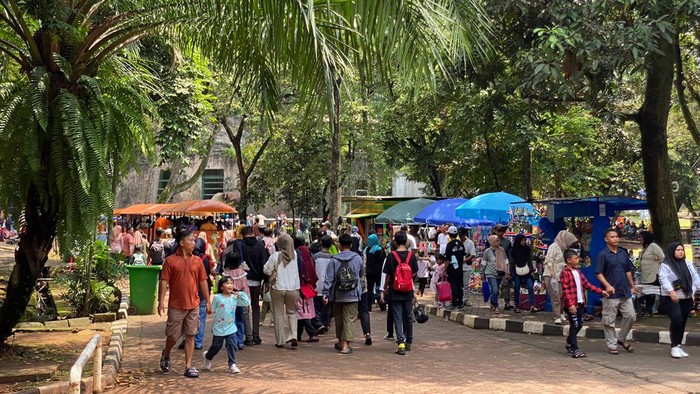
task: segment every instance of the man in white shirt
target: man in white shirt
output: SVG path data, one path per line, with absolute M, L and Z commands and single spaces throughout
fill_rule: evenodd
M 418 249 L 417 243 L 415 238 L 410 232 L 410 228 L 409 226 L 405 224 L 401 226 L 401 231 L 403 231 L 406 233 L 408 240 L 408 246 L 410 250 L 414 250 Z
M 472 305 L 468 302 L 468 296 L 470 288 L 470 280 L 472 267 L 472 263 L 476 256 L 476 251 L 474 243 L 469 237 L 469 233 L 467 228 L 459 227 L 458 232 L 460 241 L 464 244 L 465 250 L 465 254 L 463 266 L 463 287 L 464 291 L 463 300 L 463 304 L 466 308 Z
M 439 229 L 441 230 L 437 237 L 437 241 L 439 246 L 439 253 L 443 255 L 445 254 L 447 244 L 449 241 L 447 234 L 447 230 L 448 226 L 444 225 Z

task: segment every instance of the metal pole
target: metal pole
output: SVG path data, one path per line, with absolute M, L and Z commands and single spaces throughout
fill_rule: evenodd
M 95 391 L 97 392 L 101 391 L 101 371 L 102 361 L 101 336 L 97 333 L 88 343 L 81 354 L 78 359 L 72 367 L 70 371 L 69 394 L 80 394 L 81 388 L 81 382 L 83 366 L 94 353 L 93 380 L 93 386 Z M 98 353 L 94 354 L 96 349 Z M 96 381 L 96 376 L 99 378 Z

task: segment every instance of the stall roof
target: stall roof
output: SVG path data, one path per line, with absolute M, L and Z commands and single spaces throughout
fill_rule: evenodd
M 628 210 L 643 210 L 648 209 L 647 201 L 631 197 L 623 196 L 594 196 L 594 197 L 533 200 L 528 202 L 554 206 L 554 218 L 561 217 L 575 217 L 606 216 L 610 217 L 614 216 L 616 212 Z
M 417 198 L 399 203 L 391 207 L 383 212 L 375 218 L 375 223 L 379 224 L 396 223 L 414 223 L 414 216 L 427 206 L 435 202 L 436 201 L 422 198 Z

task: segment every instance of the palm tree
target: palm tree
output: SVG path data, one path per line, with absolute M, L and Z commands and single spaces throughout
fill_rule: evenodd
M 91 238 L 100 214 L 111 215 L 114 187 L 137 152 L 152 151 L 151 124 L 158 117 L 149 98 L 159 86 L 138 57 L 138 41 L 149 33 L 172 36 L 183 48 L 197 48 L 219 68 L 233 76 L 234 82 L 248 100 L 259 102 L 271 116 L 277 110 L 278 78 L 283 75 L 292 80 L 311 110 L 325 109 L 337 127 L 340 79 L 352 66 L 379 67 L 386 78 L 406 78 L 418 84 L 433 82 L 446 67 L 445 59 L 469 58 L 484 52 L 486 37 L 480 28 L 486 19 L 475 4 L 457 0 L 349 1 L 339 0 L 39 0 L 32 1 L 0 0 L 0 145 L 6 148 L 0 159 L 0 200 L 22 210 L 20 242 L 4 302 L 0 310 L 0 340 L 4 342 L 27 306 L 35 282 L 45 264 L 55 237 L 64 251 Z

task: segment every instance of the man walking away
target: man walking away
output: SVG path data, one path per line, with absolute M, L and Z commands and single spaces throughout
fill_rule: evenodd
M 321 238 L 320 243 L 321 250 L 312 256 L 315 264 L 316 273 L 318 278 L 316 286 L 317 295 L 314 299 L 314 305 L 317 317 L 321 324 L 318 334 L 323 334 L 327 333 L 330 326 L 332 315 L 332 304 L 324 304 L 322 292 L 327 271 L 331 256 L 329 249 L 333 243 L 333 242 L 330 236 L 326 235 Z
M 468 229 L 463 227 L 458 228 L 459 239 L 463 244 L 465 249 L 465 253 L 463 269 L 463 307 L 470 307 L 471 305 L 468 301 L 470 286 L 469 287 L 472 268 L 472 263 L 476 257 L 476 251 L 474 243 L 469 237 Z
M 465 248 L 463 243 L 457 238 L 458 234 L 458 229 L 454 226 L 450 226 L 448 232 L 450 239 L 446 247 L 446 271 L 448 280 L 450 284 L 452 295 L 452 309 L 463 308 L 463 270 L 462 265 L 464 261 L 465 253 Z
M 602 299 L 603 310 L 602 315 L 602 322 L 606 343 L 610 354 L 619 354 L 618 345 L 628 352 L 634 352 L 633 347 L 626 340 L 628 334 L 631 329 L 636 316 L 631 296 L 635 290 L 632 274 L 632 265 L 627 250 L 618 246 L 619 240 L 618 230 L 613 227 L 605 231 L 606 247 L 597 255 L 596 276 L 602 285 L 609 294 L 608 298 Z M 622 318 L 619 335 L 616 333 L 615 322 L 618 311 L 622 314 Z
M 338 341 L 334 348 L 342 354 L 351 354 L 353 350 L 350 343 L 354 341 L 354 326 L 358 313 L 358 303 L 361 298 L 362 287 L 360 278 L 364 275 L 361 255 L 350 250 L 352 246 L 352 237 L 348 234 L 344 234 L 339 237 L 340 253 L 331 257 L 327 270 L 322 291 L 324 305 L 334 301 L 333 308 L 336 330 Z
M 411 250 L 407 249 L 408 240 L 406 233 L 401 231 L 394 235 L 394 242 L 398 249 L 388 255 L 384 269 L 386 276 L 383 294 L 388 294 L 391 299 L 391 303 L 394 321 L 394 329 L 398 346 L 395 353 L 399 355 L 405 355 L 406 351 L 410 351 L 413 340 L 413 280 L 418 270 L 417 261 Z
M 269 257 L 268 252 L 263 242 L 257 239 L 252 227 L 246 226 L 241 229 L 242 240 L 236 243 L 237 248 L 242 260 L 248 267 L 247 281 L 250 290 L 252 323 L 252 330 L 246 333 L 246 345 L 258 345 L 262 343 L 259 333 L 260 311 L 261 283 L 265 278 L 263 268 Z
M 211 303 L 209 299 L 209 291 L 206 274 L 202 260 L 193 254 L 195 246 L 195 238 L 192 232 L 184 228 L 179 228 L 175 236 L 178 247 L 176 252 L 165 260 L 161 274 L 158 300 L 158 313 L 161 317 L 166 308 L 165 299 L 165 293 L 169 288 L 168 317 L 165 331 L 167 336 L 165 348 L 161 354 L 160 367 L 163 372 L 169 372 L 171 368 L 170 357 L 171 350 L 181 336 L 185 334 L 185 358 L 186 366 L 184 376 L 191 378 L 199 378 L 199 373 L 192 365 L 192 358 L 194 350 L 194 338 L 199 325 L 199 290 L 207 299 L 206 313 L 211 313 Z

